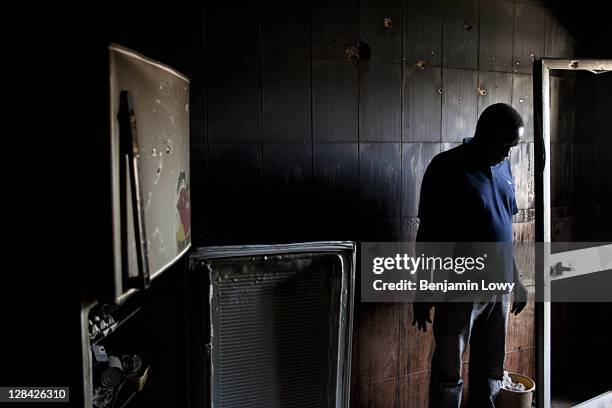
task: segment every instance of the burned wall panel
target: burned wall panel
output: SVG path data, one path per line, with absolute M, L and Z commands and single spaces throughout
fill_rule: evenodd
M 380 347 L 381 344 L 397 345 L 399 340 L 399 328 L 397 323 L 399 318 L 399 312 L 397 304 L 375 303 L 363 303 L 361 310 L 362 316 L 359 323 L 359 333 L 367 333 L 371 335 L 360 337 L 359 360 L 359 376 L 361 384 L 369 384 L 366 389 L 376 389 L 376 386 L 372 386 L 372 382 L 379 381 L 391 378 L 395 383 L 381 386 L 391 394 L 396 394 L 396 387 L 398 364 L 398 347 Z M 376 401 L 388 400 L 395 401 L 396 395 L 390 395 L 386 396 L 370 397 Z
M 240 71 L 235 67 L 224 65 L 216 65 L 209 68 L 208 77 L 209 82 L 208 89 L 208 106 L 209 118 L 208 125 L 209 139 L 213 141 L 234 141 L 238 142 L 253 141 L 261 141 L 261 133 L 260 129 L 261 119 L 260 111 L 261 101 L 261 92 L 260 79 L 255 72 Z
M 261 97 L 260 80 L 257 74 L 259 67 L 259 46 L 258 39 L 259 21 L 252 18 L 252 13 L 257 12 L 257 8 L 252 6 L 233 14 L 236 21 L 240 23 L 238 31 L 229 29 L 227 25 L 221 23 L 224 15 L 231 12 L 231 9 L 222 4 L 216 4 L 208 10 L 206 26 L 208 51 L 209 56 L 207 71 L 207 104 L 209 115 L 209 139 L 221 141 L 260 141 L 260 103 Z
M 353 0 L 331 1 L 325 0 L 312 0 L 312 54 L 316 57 L 343 60 L 347 60 L 346 51 L 347 47 L 356 46 L 359 40 L 359 0 Z
M 268 142 L 277 142 L 281 141 L 302 142 L 311 140 L 311 77 L 310 60 L 302 58 L 268 57 L 264 59 L 263 74 L 263 141 Z
M 376 62 L 397 63 L 401 63 L 402 43 L 402 0 L 363 0 L 361 3 L 361 36 L 369 46 L 371 50 L 371 60 Z
M 535 334 L 532 329 L 534 318 L 535 295 L 535 291 L 533 291 L 528 294 L 527 304 L 524 310 L 515 318 L 508 321 L 507 329 L 508 335 L 507 334 L 506 350 L 509 352 L 531 348 L 535 348 Z
M 282 195 L 294 193 L 309 192 L 312 180 L 312 148 L 311 144 L 297 143 L 266 143 L 263 149 L 263 173 L 266 190 L 274 188 Z
M 422 61 L 427 65 L 431 65 L 440 66 L 442 57 L 442 12 L 443 0 L 405 0 L 404 9 L 404 20 L 403 61 L 409 65 Z
M 420 372 L 412 373 L 404 377 L 400 377 L 399 391 L 400 405 L 398 406 L 405 408 L 428 408 L 428 390 L 430 375 L 430 371 L 422 371 Z
M 310 0 L 294 0 L 290 2 L 279 0 L 263 0 L 261 8 L 262 18 L 262 36 L 261 45 L 263 55 L 274 56 L 289 56 L 300 57 L 310 55 L 311 47 L 310 35 L 311 25 L 311 4 Z
M 312 145 L 304 143 L 266 143 L 263 148 L 263 174 L 265 201 L 262 215 L 267 222 L 265 228 L 258 232 L 261 242 L 297 242 L 307 240 L 310 234 L 312 210 L 311 192 L 312 188 Z
M 480 17 L 479 65 L 480 70 L 484 70 L 512 72 L 512 53 L 514 18 L 514 2 L 506 0 L 491 0 L 481 2 Z
M 523 374 L 531 378 L 535 378 L 535 356 L 536 352 L 535 347 L 531 347 L 506 353 L 504 368 L 508 371 L 515 372 L 519 371 Z
M 261 141 L 260 121 L 261 99 L 261 81 L 258 74 L 260 61 L 259 48 L 259 14 L 257 4 L 251 3 L 235 11 L 228 3 L 215 2 L 207 9 L 206 22 L 206 42 L 208 50 L 206 81 L 207 93 L 208 129 L 210 141 L 234 142 Z M 226 24 L 226 15 L 232 15 L 234 24 L 230 25 Z
M 533 79 L 532 75 L 513 74 L 512 106 L 516 109 L 523 119 L 524 125 L 524 135 L 522 140 L 528 142 L 532 142 L 534 137 L 533 104 Z
M 546 9 L 542 7 L 534 5 L 520 3 L 516 3 L 515 10 L 514 44 L 513 59 L 513 72 L 531 74 L 533 70 L 533 59 L 543 57 L 544 53 L 546 18 Z
M 519 271 L 520 280 L 526 287 L 535 285 L 535 262 L 533 242 L 535 241 L 535 222 L 532 217 L 532 220 L 523 222 L 515 222 L 513 225 L 513 231 L 514 253 L 516 264 Z M 531 335 L 533 335 L 534 331 L 531 331 Z M 531 323 L 533 326 L 533 319 Z
M 236 238 L 236 234 L 241 234 L 243 240 L 254 241 L 258 239 L 255 233 L 258 219 L 258 215 L 261 209 L 260 204 L 264 197 L 261 193 L 262 181 L 262 143 L 211 143 L 209 147 L 210 151 L 209 173 L 210 177 L 210 191 L 215 195 L 208 200 L 207 218 L 210 224 L 209 232 L 222 242 L 231 242 Z
M 401 137 L 400 121 L 401 117 L 401 66 L 393 64 L 369 63 L 360 68 L 359 101 L 359 125 L 360 141 L 364 142 L 375 141 L 399 141 Z
M 416 217 L 418 214 L 418 207 L 421 183 L 426 169 L 433 157 L 440 152 L 440 143 L 404 143 L 402 150 L 402 200 L 401 213 L 402 217 Z
M 206 231 L 213 230 L 209 226 L 211 221 L 207 214 L 210 214 L 211 203 L 206 199 L 206 195 L 203 188 L 191 189 L 191 207 L 200 209 L 196 212 L 192 210 L 192 242 L 193 246 L 197 246 L 205 240 Z M 193 145 L 190 151 L 191 181 L 191 186 L 207 186 L 210 181 L 207 143 Z
M 358 186 L 358 143 L 314 143 L 314 178 L 317 191 L 327 196 L 325 199 L 332 206 L 337 206 L 339 210 L 343 210 L 341 202 L 351 198 L 357 192 Z M 345 195 L 342 199 L 336 201 L 332 199 L 331 195 Z
M 455 147 L 460 145 L 462 143 L 456 142 L 447 142 L 445 143 L 441 143 L 441 151 L 443 152 L 451 149 Z
M 398 242 L 401 238 L 401 220 L 398 218 L 381 218 L 364 220 L 363 218 L 360 218 L 360 222 L 361 226 L 360 230 L 356 235 L 359 241 L 376 242 Z
M 363 208 L 361 215 L 363 223 L 376 218 L 399 218 L 400 213 L 401 169 L 400 143 L 361 143 L 359 154 L 359 174 L 360 198 Z
M 402 104 L 402 142 L 440 142 L 441 100 L 442 96 L 441 75 L 441 68 L 426 66 L 422 69 L 413 65 L 404 65 L 403 69 Z
M 236 67 L 223 64 L 218 64 L 209 68 L 208 75 L 208 93 L 207 97 L 209 118 L 208 123 L 209 140 L 227 142 L 232 141 L 241 142 L 252 141 L 261 142 L 261 89 L 260 78 L 255 72 L 241 71 Z
M 316 233 L 322 238 L 335 240 L 350 239 L 357 233 L 358 227 L 355 222 L 358 216 L 358 212 L 354 207 L 354 197 L 358 195 L 358 143 L 315 143 L 313 153 L 313 179 L 315 199 L 313 210 L 320 220 Z
M 497 72 L 479 71 L 478 90 L 478 118 L 483 110 L 490 105 L 496 103 L 502 103 L 511 104 L 512 90 L 512 73 Z
M 443 39 L 443 64 L 445 67 L 460 68 L 467 68 L 476 69 L 478 65 L 479 12 L 479 0 L 473 0 L 458 1 L 454 0 L 445 0 L 444 6 Z
M 312 105 L 313 109 L 313 141 L 327 141 L 346 142 L 358 140 L 358 68 L 346 61 L 313 59 L 312 85 L 313 99 Z
M 405 242 L 415 242 L 419 224 L 419 219 L 416 217 L 405 217 L 400 219 L 400 231 L 401 235 L 400 237 L 400 241 Z
M 240 63 L 249 71 L 255 72 L 258 68 L 260 59 L 260 40 L 259 31 L 260 27 L 258 2 L 246 2 L 239 7 L 234 7 L 233 3 L 217 1 L 209 4 L 206 10 L 206 20 L 205 24 L 206 34 L 206 43 L 208 50 L 208 55 L 211 65 L 219 63 Z M 228 24 L 228 16 L 231 16 L 231 24 Z
M 210 151 L 209 158 L 209 173 L 211 177 L 211 186 L 214 186 L 216 191 L 222 191 L 221 196 L 227 201 L 225 205 L 230 202 L 232 197 L 237 199 L 241 196 L 247 200 L 241 204 L 243 205 L 248 202 L 250 197 L 260 189 L 262 170 L 262 145 L 259 143 L 212 143 L 208 146 Z
M 477 119 L 478 92 L 477 91 L 478 71 L 474 70 L 455 69 L 445 68 L 442 73 L 443 81 L 443 89 L 442 128 L 442 142 L 461 142 L 463 138 L 473 136 Z
M 545 54 L 547 58 L 571 58 L 578 57 L 577 53 L 577 43 L 571 34 L 561 22 L 558 16 L 551 10 L 547 10 L 546 23 L 545 48 Z
M 397 391 L 398 387 L 398 378 L 389 378 L 381 381 L 364 384 L 361 384 L 358 391 L 360 396 L 360 401 L 375 401 L 382 406 L 390 407 L 394 407 L 398 406 L 398 395 Z
M 407 303 L 399 304 L 400 322 L 400 329 L 399 372 L 401 377 L 415 373 L 424 372 L 428 373 L 430 366 L 430 358 L 434 349 L 433 334 L 431 329 L 424 333 L 419 331 L 411 323 L 413 319 L 413 308 L 411 304 Z M 415 402 L 422 402 L 417 396 L 411 395 L 409 401 L 413 403 L 403 406 L 408 407 L 416 405 Z M 418 393 L 420 387 L 412 389 Z M 421 394 L 427 387 L 420 389 Z M 427 407 L 427 403 L 423 406 Z
M 513 148 L 510 156 L 512 174 L 515 185 L 515 197 L 517 205 L 519 209 L 529 209 L 535 207 L 535 193 L 534 174 L 535 170 L 534 165 L 534 143 L 521 143 Z

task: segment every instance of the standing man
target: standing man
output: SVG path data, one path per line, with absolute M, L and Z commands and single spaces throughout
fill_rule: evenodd
M 463 144 L 435 156 L 429 165 L 422 182 L 418 214 L 420 221 L 417 237 L 418 242 L 493 242 L 512 243 L 512 216 L 518 212 L 508 157 L 511 148 L 517 145 L 524 130 L 522 118 L 515 109 L 506 104 L 498 103 L 485 108 L 478 120 L 474 137 L 464 139 Z M 514 301 L 510 309 L 510 294 L 495 294 L 481 302 L 464 303 L 452 302 L 436 303 L 433 325 L 435 344 L 430 377 L 429 406 L 435 408 L 460 407 L 463 381 L 461 375 L 463 353 L 470 343 L 469 380 L 469 399 L 471 407 L 482 408 L 494 407 L 503 376 L 507 319 L 510 312 L 518 315 L 526 305 L 526 290 L 519 280 L 517 266 L 512 259 L 511 267 L 496 271 L 507 282 L 514 282 Z M 430 314 L 433 304 L 421 298 L 413 303 L 413 324 L 424 331 L 431 321 Z

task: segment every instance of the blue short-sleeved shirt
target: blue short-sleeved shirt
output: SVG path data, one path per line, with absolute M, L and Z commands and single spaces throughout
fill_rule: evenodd
M 515 197 L 515 191 L 509 161 L 505 160 L 494 166 L 482 166 L 473 158 L 469 138 L 461 145 L 437 155 L 428 166 L 422 183 L 418 216 L 421 222 L 426 224 L 429 229 L 428 235 L 433 236 L 435 241 L 454 242 L 512 242 L 512 216 L 518 212 Z
M 518 212 L 515 197 L 515 191 L 509 161 L 505 160 L 494 166 L 484 166 L 473 156 L 474 152 L 467 138 L 463 144 L 435 156 L 426 171 L 422 182 L 418 216 L 420 220 L 420 225 L 417 240 L 425 242 L 512 242 L 512 216 Z M 502 273 L 510 282 L 512 278 L 511 267 Z

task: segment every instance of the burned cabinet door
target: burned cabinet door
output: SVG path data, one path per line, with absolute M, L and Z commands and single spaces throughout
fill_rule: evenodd
M 190 295 L 195 300 L 196 332 L 206 336 L 196 341 L 201 345 L 194 369 L 198 388 L 202 393 L 194 399 L 213 407 L 240 406 L 290 407 L 305 406 L 345 408 L 349 402 L 355 249 L 353 242 L 318 242 L 301 244 L 212 247 L 200 248 L 191 257 L 190 279 L 196 291 Z M 202 396 L 205 389 L 209 396 Z

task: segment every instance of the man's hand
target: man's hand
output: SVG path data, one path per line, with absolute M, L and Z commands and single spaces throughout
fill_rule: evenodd
M 417 331 L 422 329 L 424 333 L 427 331 L 427 322 L 432 323 L 430 312 L 433 305 L 427 302 L 413 302 L 413 318 L 412 325 L 417 324 Z
M 525 308 L 527 301 L 527 290 L 519 280 L 515 286 L 513 292 L 513 302 L 511 310 L 511 313 L 517 315 Z

